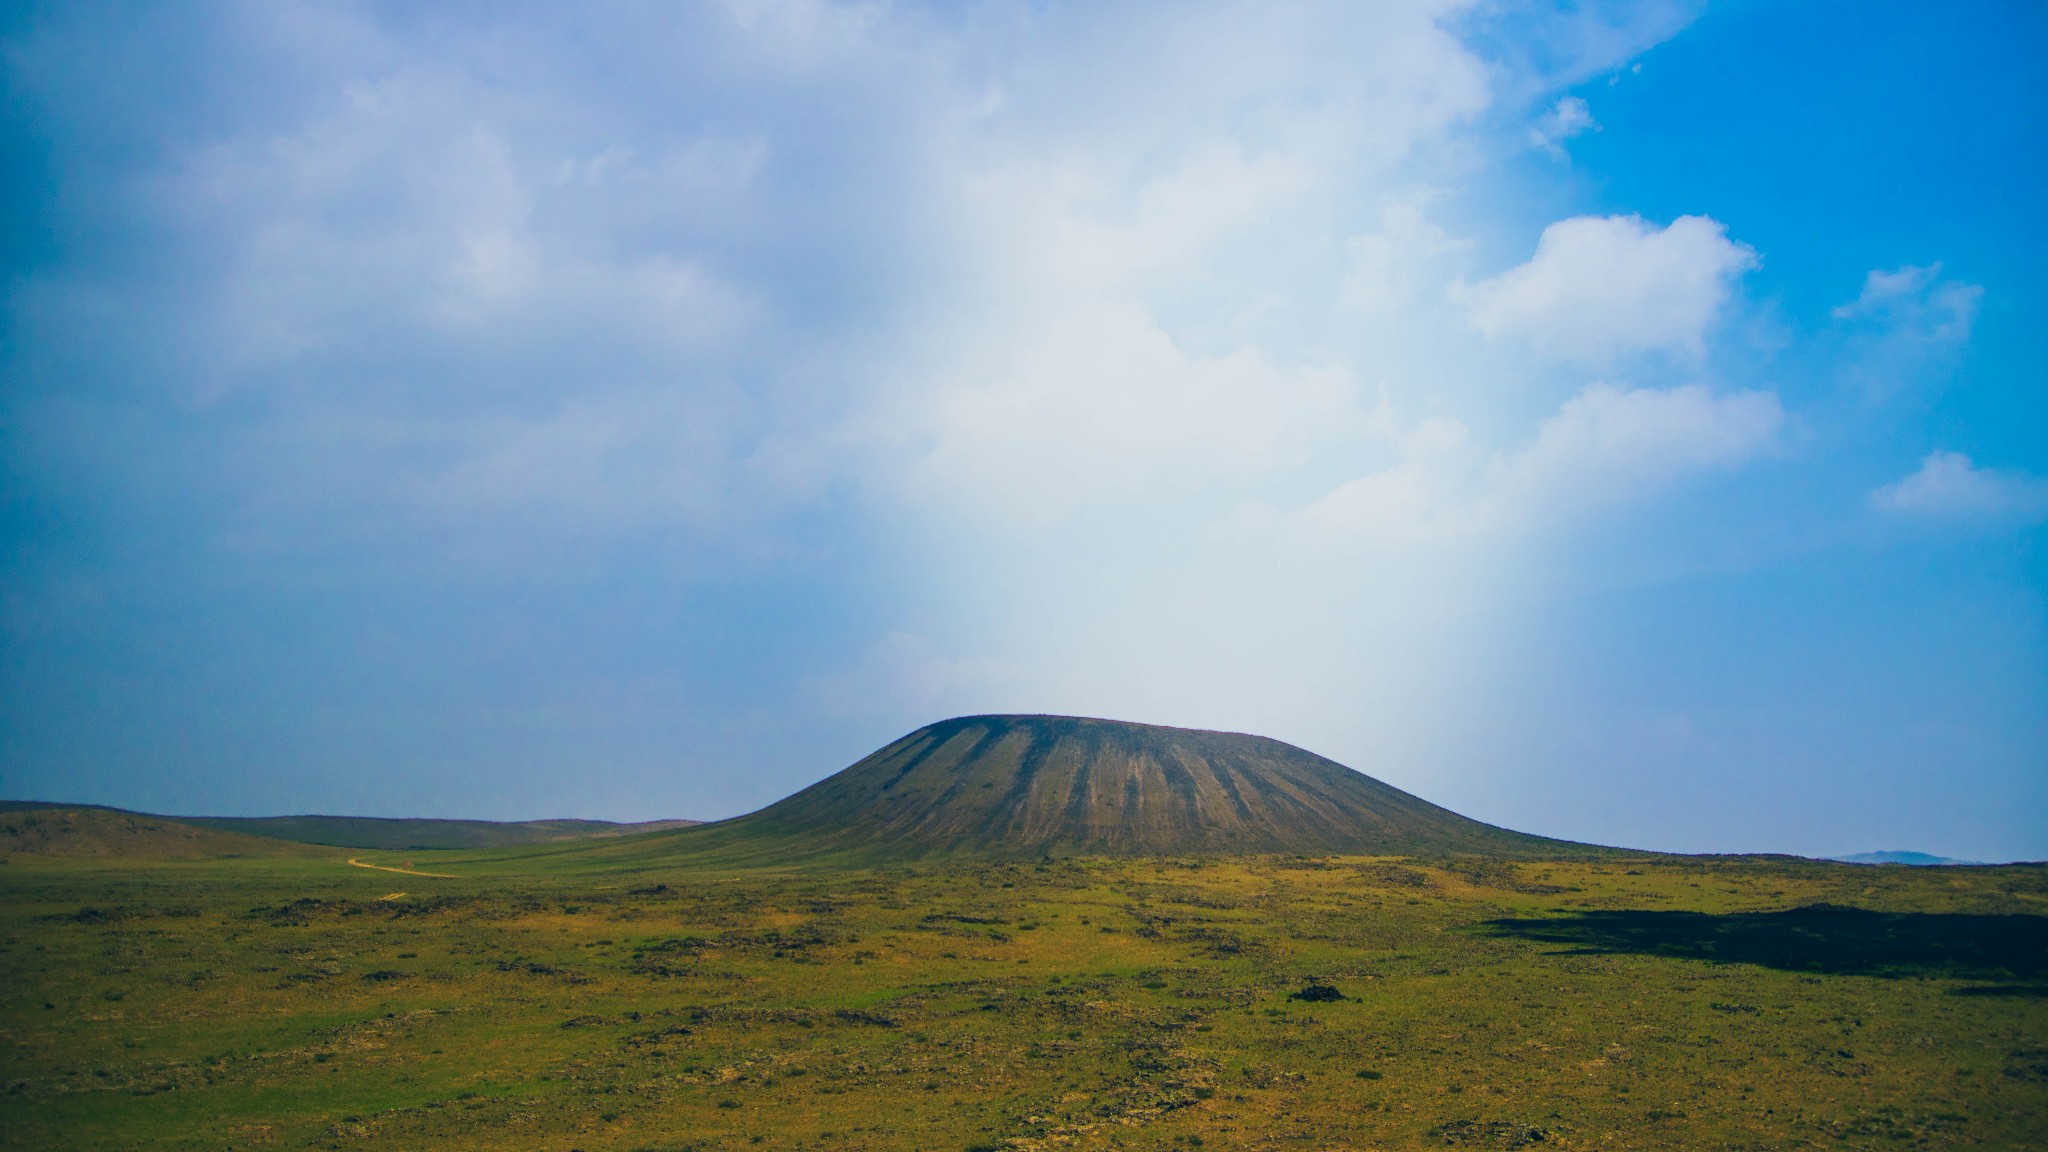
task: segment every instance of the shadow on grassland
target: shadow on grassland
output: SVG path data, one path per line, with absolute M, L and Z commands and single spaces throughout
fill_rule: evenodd
M 2048 917 L 2033 915 L 1898 913 L 1819 904 L 1775 912 L 1715 914 L 1678 911 L 1589 911 L 1561 917 L 1493 920 L 1483 926 L 1490 934 L 1569 946 L 1567 955 L 1633 954 L 1759 965 L 1789 971 L 1892 977 L 1940 977 L 2039 981 L 2048 976 Z M 2037 995 L 2035 988 L 1985 989 L 1980 994 Z

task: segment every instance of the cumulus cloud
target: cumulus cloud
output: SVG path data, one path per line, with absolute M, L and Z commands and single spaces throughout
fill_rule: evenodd
M 1758 266 L 1756 251 L 1727 237 L 1725 226 L 1707 217 L 1683 215 L 1662 229 L 1637 216 L 1575 217 L 1547 226 L 1530 261 L 1457 292 L 1475 328 L 1491 340 L 1518 340 L 1542 353 L 1566 360 L 1597 362 L 1625 353 L 1664 350 L 1698 357 L 1739 275 Z
M 919 484 L 1017 516 L 1054 519 L 1083 504 L 1173 496 L 1300 465 L 1315 447 L 1356 433 L 1362 420 L 1348 375 L 1332 366 L 1282 363 L 1256 347 L 1239 347 L 1221 355 L 1195 354 L 1177 343 L 1136 306 L 1100 303 L 1057 317 L 1040 339 L 1029 344 L 1010 372 L 984 386 L 955 388 L 940 394 Z
M 1941 263 L 1872 270 L 1867 274 L 1857 297 L 1832 310 L 1843 346 L 1834 371 L 1841 380 L 1873 402 L 1932 386 L 1950 374 L 1967 344 L 1984 294 L 1980 286 L 1944 276 Z
M 934 305 L 944 321 L 912 344 L 917 365 L 856 423 L 856 438 L 884 457 L 908 459 L 900 478 L 919 502 L 1043 526 L 1079 511 L 1231 498 L 1315 465 L 1321 455 L 1373 434 L 1375 417 L 1346 346 L 1320 319 L 1340 303 L 1363 309 L 1395 307 L 1424 263 L 1459 246 L 1423 217 L 1406 165 L 1438 148 L 1491 99 L 1483 66 L 1440 22 L 1444 7 L 1425 3 L 1354 8 L 1289 7 L 1247 26 L 1239 8 L 1200 9 L 1170 19 L 1151 9 L 1117 9 L 1112 24 L 1162 46 L 1143 61 L 1086 51 L 1062 63 L 1057 85 L 1028 67 L 1009 76 L 940 172 L 958 292 Z M 1363 196 L 1385 205 L 1379 229 L 1338 251 L 1330 236 L 1359 235 L 1356 205 Z
M 1507 484 L 1517 499 L 1588 506 L 1647 498 L 1683 477 L 1743 463 L 1767 448 L 1782 426 L 1785 414 L 1775 393 L 1755 391 L 1717 393 L 1700 384 L 1664 389 L 1622 389 L 1604 385 L 1587 388 L 1541 424 L 1534 444 L 1506 466 Z
M 1441 418 L 1424 423 L 1402 438 L 1400 463 L 1345 483 L 1299 513 L 1299 521 L 1327 539 L 1379 547 L 1402 547 L 1477 539 L 1501 542 L 1525 538 L 1600 508 L 1643 502 L 1688 479 L 1741 464 L 1770 449 L 1785 420 L 1779 398 L 1768 392 L 1717 393 L 1699 384 L 1663 389 L 1595 385 L 1578 393 L 1540 423 L 1532 441 L 1517 449 L 1483 451 L 1461 423 Z
M 210 74 L 242 95 L 214 106 L 173 81 L 149 115 L 171 138 L 101 175 L 91 228 L 117 223 L 132 238 L 111 261 L 47 268 L 23 279 L 19 298 L 46 316 L 39 352 L 63 379 L 79 358 L 138 355 L 146 370 L 97 370 L 114 406 L 190 405 L 205 415 L 193 428 L 232 499 L 206 508 L 234 537 L 358 549 L 364 542 L 305 530 L 313 512 L 418 531 L 422 551 L 454 550 L 482 539 L 499 558 L 559 537 L 683 529 L 705 544 L 768 532 L 844 462 L 831 457 L 831 429 L 849 408 L 853 344 L 886 306 L 875 293 L 921 250 L 909 203 L 928 129 L 917 99 L 960 95 L 918 55 L 917 34 L 866 6 L 796 3 L 588 13 L 615 33 L 598 68 L 558 34 L 560 15 L 537 9 L 452 22 L 430 34 L 400 10 L 239 8 L 170 21 L 178 33 L 263 60 L 209 59 Z M 71 127 L 55 145 L 62 164 L 110 127 L 73 113 L 95 97 L 72 84 L 63 25 L 21 51 L 53 116 Z M 159 58 L 124 36 L 84 27 L 73 31 L 106 50 Z M 90 312 L 119 313 L 118 336 Z M 819 105 L 835 103 L 836 127 L 823 125 Z M 859 154 L 842 147 L 848 134 L 870 141 Z M 186 450 L 161 437 L 152 451 Z
M 1975 465 L 1967 455 L 1938 450 L 1924 458 L 1918 470 L 1896 482 L 1876 489 L 1870 495 L 1872 505 L 1882 512 L 1903 517 L 1936 518 L 2017 518 L 2032 520 L 2048 518 L 2048 481 L 2018 472 L 1983 468 Z
M 1589 131 L 1598 131 L 1600 127 L 1585 100 L 1574 96 L 1562 97 L 1529 131 L 1530 143 L 1558 158 L 1565 157 L 1563 142 Z
M 294 64 L 230 105 L 164 104 L 177 143 L 133 156 L 104 192 L 147 257 L 90 285 L 74 267 L 28 279 L 20 294 L 50 333 L 93 331 L 100 346 L 153 350 L 123 405 L 170 395 L 213 411 L 246 404 L 261 417 L 209 428 L 213 459 L 269 498 L 220 513 L 270 519 L 260 530 L 290 535 L 292 503 L 346 506 L 363 520 L 418 524 L 429 548 L 469 532 L 494 539 L 668 526 L 712 533 L 771 525 L 835 483 L 888 494 L 896 480 L 1046 517 L 1090 501 L 1225 489 L 1333 467 L 1324 457 L 1383 440 L 1380 398 L 1430 374 L 1322 318 L 1342 310 L 1409 319 L 1470 246 L 1429 219 L 1426 170 L 1494 100 L 1489 66 L 1451 28 L 1452 0 L 1362 6 L 1100 6 L 1025 30 L 1007 9 L 956 21 L 920 10 L 805 0 L 735 1 L 683 10 L 604 9 L 615 36 L 599 69 L 544 9 L 428 30 L 399 10 L 250 10 L 237 17 L 237 50 Z M 89 145 L 91 93 L 65 79 L 83 42 L 52 35 L 22 50 L 43 101 Z M 1607 58 L 1670 30 L 1603 21 L 1593 54 Z M 124 339 L 100 342 L 94 308 L 130 317 Z M 173 284 L 148 270 L 179 252 L 202 253 Z M 1558 130 L 1584 127 L 1569 98 L 1552 109 Z M 255 83 L 256 71 L 213 60 L 219 74 Z M 40 354 L 86 356 L 52 337 Z
M 1342 298 L 1345 304 L 1364 312 L 1392 312 L 1409 305 L 1416 292 L 1416 283 L 1442 258 L 1471 250 L 1471 240 L 1454 237 L 1427 216 L 1422 199 L 1408 199 L 1383 208 L 1377 231 L 1352 236 L 1344 245 L 1350 264 L 1342 289 Z
M 1833 309 L 1834 318 L 1871 326 L 1932 344 L 1967 341 L 1984 291 L 1980 286 L 1942 277 L 1941 263 L 1924 266 L 1903 266 L 1898 269 L 1869 271 L 1857 299 Z

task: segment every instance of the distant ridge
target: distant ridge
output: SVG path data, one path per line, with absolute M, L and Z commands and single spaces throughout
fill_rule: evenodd
M 515 822 L 449 819 L 355 817 L 306 815 L 273 817 L 174 817 L 190 824 L 310 844 L 357 848 L 403 850 L 474 849 L 548 843 L 590 838 L 607 838 L 691 827 L 701 822 L 681 819 L 629 823 L 576 819 L 551 819 Z
M 1915 866 L 1943 866 L 1976 864 L 1980 862 L 1938 856 L 1916 851 L 1890 850 L 1868 852 L 1832 858 L 1836 861 L 1859 864 L 1895 864 Z
M 587 838 L 614 837 L 691 827 L 700 822 L 691 820 L 664 820 L 630 823 L 574 819 L 555 819 L 515 822 L 451 819 L 418 819 L 309 815 L 265 817 L 161 816 L 102 806 L 31 801 L 0 801 L 0 813 L 56 810 L 101 812 L 296 843 L 335 847 L 400 850 L 473 849 L 552 843 Z
M 636 844 L 636 848 L 792 859 L 823 853 L 882 859 L 958 855 L 1005 857 L 1286 853 L 1556 855 L 1609 851 L 1528 835 L 1470 820 L 1300 748 L 1260 736 L 1061 716 L 987 715 L 951 719 L 914 731 L 827 779 L 752 814 Z

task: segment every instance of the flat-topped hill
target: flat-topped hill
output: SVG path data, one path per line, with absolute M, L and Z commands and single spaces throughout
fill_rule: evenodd
M 752 814 L 678 834 L 670 842 L 675 848 L 820 850 L 895 857 L 961 854 L 998 856 L 1298 853 L 1404 854 L 1473 853 L 1523 856 L 1587 850 L 1584 846 L 1530 836 L 1468 819 L 1302 749 L 1266 737 L 1062 716 L 994 715 L 951 719 L 914 731 L 832 777 Z

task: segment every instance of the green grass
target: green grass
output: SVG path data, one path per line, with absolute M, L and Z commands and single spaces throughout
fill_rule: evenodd
M 367 871 L 331 857 L 138 864 L 12 856 L 0 875 L 0 1146 L 25 1148 L 1016 1149 L 1359 1148 L 2031 1148 L 2048 1134 L 2048 880 L 2041 867 L 1905 870 L 1765 860 L 1460 861 L 1274 858 L 743 870 L 608 863 L 611 848 L 385 855 L 453 880 Z M 1339 1002 L 1289 999 L 1314 981 L 1339 989 Z

